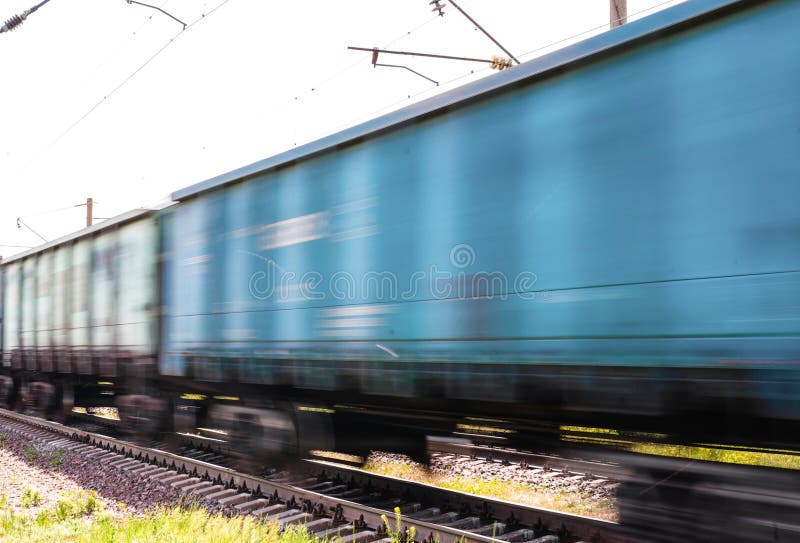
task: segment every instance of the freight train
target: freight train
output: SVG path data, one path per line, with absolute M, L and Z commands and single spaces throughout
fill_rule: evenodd
M 800 449 L 800 206 L 800 3 L 786 0 L 693 0 L 420 103 L 173 193 L 173 203 L 158 210 L 136 210 L 3 261 L 3 312 L 1 399 L 7 406 L 32 405 L 55 417 L 77 406 L 115 405 L 126 424 L 146 431 L 219 429 L 241 436 L 256 450 L 405 448 L 414 454 L 424 434 L 491 425 L 515 441 L 537 440 L 535 428 L 581 425 L 665 433 L 680 441 Z

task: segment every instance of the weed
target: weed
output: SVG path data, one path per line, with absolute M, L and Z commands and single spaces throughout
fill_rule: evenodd
M 311 536 L 305 526 L 288 526 L 281 530 L 276 522 L 265 522 L 245 517 L 229 518 L 222 514 L 211 514 L 202 509 L 173 507 L 154 510 L 142 516 L 117 517 L 97 512 L 90 517 L 83 516 L 89 502 L 85 493 L 81 499 L 74 497 L 81 492 L 63 499 L 62 511 L 69 509 L 71 513 L 58 517 L 55 509 L 46 509 L 34 515 L 20 515 L 10 511 L 0 512 L 0 541 L 29 541 L 39 543 L 55 541 L 69 541 L 73 543 L 137 543 L 145 541 L 169 541 L 173 543 L 272 543 L 333 543 L 333 539 L 321 539 Z
M 98 501 L 96 491 L 76 491 L 63 493 L 58 500 L 54 510 L 54 514 L 57 519 L 62 521 L 68 519 L 90 514 L 101 509 L 101 502 Z
M 63 459 L 66 454 L 66 450 L 59 449 L 49 454 L 49 463 L 51 467 L 59 467 L 63 463 Z
M 37 506 L 41 504 L 42 500 L 42 496 L 38 491 L 31 487 L 27 487 L 23 492 L 20 498 L 20 503 L 23 508 L 28 508 Z
M 35 461 L 38 457 L 38 451 L 35 447 L 31 446 L 25 446 L 22 450 L 24 458 L 29 462 Z
M 402 523 L 401 512 L 399 507 L 394 508 L 395 517 L 394 528 L 392 528 L 386 515 L 381 515 L 381 518 L 386 528 L 387 534 L 393 543 L 413 543 L 415 540 L 416 531 L 414 527 L 404 529 Z

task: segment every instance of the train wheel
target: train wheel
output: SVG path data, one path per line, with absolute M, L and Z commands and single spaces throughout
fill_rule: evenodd
M 115 404 L 117 408 L 123 431 L 145 437 L 155 437 L 164 427 L 164 418 L 167 411 L 167 401 L 146 395 L 121 395 L 116 398 Z
M 74 386 L 71 384 L 61 384 L 56 386 L 56 393 L 55 402 L 47 417 L 63 424 L 68 422 L 72 415 L 72 411 L 74 407 L 75 397 Z
M 13 379 L 9 376 L 0 376 L 0 407 L 7 409 L 12 409 L 15 393 Z

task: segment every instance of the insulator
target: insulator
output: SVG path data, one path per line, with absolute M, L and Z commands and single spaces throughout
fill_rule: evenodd
M 501 71 L 511 67 L 512 63 L 511 59 L 503 57 L 499 57 L 493 56 L 491 60 L 491 65 L 489 66 L 493 69 L 496 69 Z
M 434 6 L 431 11 L 434 13 L 438 12 L 439 16 L 443 16 L 444 15 L 443 10 L 445 6 L 446 5 L 442 5 L 442 0 L 431 0 L 428 4 Z
M 20 25 L 24 22 L 25 18 L 19 15 L 14 15 L 6 21 L 4 27 L 5 31 L 10 31 Z

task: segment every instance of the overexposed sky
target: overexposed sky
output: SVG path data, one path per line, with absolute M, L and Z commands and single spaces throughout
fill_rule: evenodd
M 187 29 L 162 13 L 121 0 L 52 0 L 12 32 L 0 34 L 0 256 L 7 256 L 42 242 L 36 235 L 15 225 L 17 216 L 49 241 L 84 226 L 85 208 L 72 206 L 94 197 L 96 217 L 110 217 L 132 208 L 166 201 L 170 192 L 261 159 L 494 72 L 483 64 L 395 56 L 379 58 L 381 62 L 404 64 L 442 83 L 437 86 L 404 70 L 371 67 L 369 53 L 348 51 L 348 45 L 486 58 L 504 54 L 452 6 L 446 6 L 444 18 L 432 15 L 427 0 L 312 0 L 279 2 L 271 0 L 149 0 L 190 25 Z M 609 0 L 459 0 L 459 5 L 523 62 L 608 29 Z M 628 0 L 628 12 L 633 20 L 677 4 L 682 0 Z M 38 0 L 7 0 L 0 5 L 0 21 L 31 7 Z

